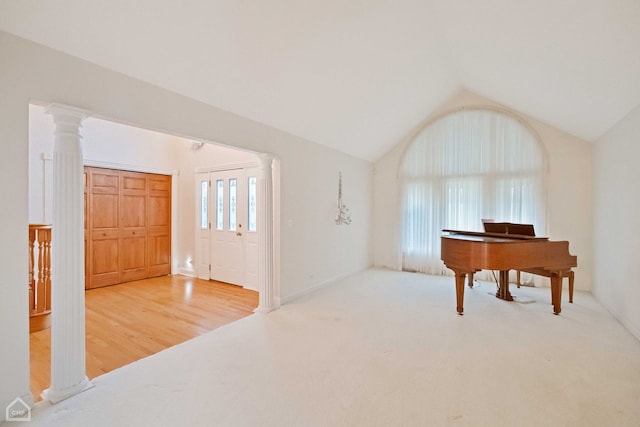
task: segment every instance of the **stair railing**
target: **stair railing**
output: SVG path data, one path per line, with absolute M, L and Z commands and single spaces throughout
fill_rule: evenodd
M 51 305 L 51 225 L 41 224 L 29 224 L 29 250 L 30 254 L 29 273 L 29 310 L 30 316 L 34 316 L 51 312 Z

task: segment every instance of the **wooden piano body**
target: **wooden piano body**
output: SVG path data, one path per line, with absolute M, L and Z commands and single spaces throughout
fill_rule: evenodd
M 524 224 L 505 222 L 494 222 L 491 220 L 483 220 L 484 232 L 497 233 L 512 235 L 529 236 L 535 236 L 534 224 Z M 516 270 L 516 283 L 518 288 L 520 288 L 521 282 L 521 271 L 527 272 L 535 275 L 539 275 L 551 278 L 551 274 L 549 271 L 539 268 L 533 268 L 535 269 Z M 566 273 L 569 283 L 569 302 L 573 303 L 574 272 L 570 270 Z M 473 287 L 473 273 L 468 275 L 468 280 L 469 287 Z
M 496 297 L 510 301 L 514 298 L 510 295 L 508 278 L 509 270 L 527 271 L 550 277 L 553 309 L 555 314 L 559 314 L 561 309 L 562 277 L 569 277 L 572 267 L 577 267 L 577 257 L 569 254 L 569 241 L 550 241 L 544 237 L 487 232 L 473 232 L 450 230 L 443 230 L 444 234 L 441 238 L 441 258 L 447 267 L 454 271 L 456 280 L 457 312 L 463 314 L 464 285 L 466 276 L 482 269 L 500 271 L 499 288 Z

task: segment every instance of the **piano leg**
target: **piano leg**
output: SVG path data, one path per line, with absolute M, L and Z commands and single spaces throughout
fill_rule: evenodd
M 474 286 L 474 272 L 472 272 L 467 274 L 468 280 L 468 286 L 469 288 L 473 288 Z
M 456 289 L 457 311 L 459 315 L 463 315 L 463 303 L 464 297 L 465 279 L 467 275 L 465 272 L 455 271 L 456 283 Z
M 496 297 L 508 301 L 513 301 L 513 298 L 509 290 L 509 270 L 501 270 L 499 280 L 499 288 L 496 293 Z
M 571 269 L 568 274 L 569 274 L 569 302 L 572 303 L 573 303 L 574 280 L 574 273 Z
M 563 277 L 561 273 L 552 273 L 550 278 L 551 280 L 552 302 L 553 306 L 554 314 L 558 315 L 561 311 L 562 282 Z

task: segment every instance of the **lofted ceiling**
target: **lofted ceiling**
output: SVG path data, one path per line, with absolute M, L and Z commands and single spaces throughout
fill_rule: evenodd
M 175 92 L 367 160 L 376 160 L 426 117 L 463 88 L 493 100 L 588 141 L 594 141 L 640 103 L 640 0 L 619 0 L 296 0 L 54 0 L 0 0 L 0 29 Z

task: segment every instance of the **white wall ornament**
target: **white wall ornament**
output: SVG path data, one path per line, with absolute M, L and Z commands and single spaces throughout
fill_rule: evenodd
M 349 210 L 342 200 L 343 196 L 342 187 L 342 176 L 340 171 L 339 174 L 338 199 L 338 209 L 337 216 L 334 222 L 338 225 L 344 224 L 345 225 L 349 225 L 351 222 L 350 214 Z

